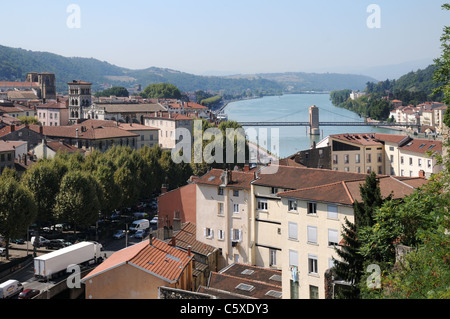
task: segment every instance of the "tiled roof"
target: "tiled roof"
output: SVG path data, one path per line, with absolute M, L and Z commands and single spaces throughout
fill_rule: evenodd
M 395 143 L 400 144 L 403 140 L 410 139 L 410 137 L 406 135 L 385 134 L 380 133 L 376 133 L 375 135 L 376 139 L 381 140 L 379 141 L 391 142 Z
M 155 112 L 157 113 L 153 113 L 145 115 L 144 116 L 145 118 L 156 119 L 172 120 L 176 121 L 181 120 L 192 120 L 192 118 L 188 116 L 181 114 L 176 113 L 160 112 Z
M 85 151 L 81 149 L 68 144 L 63 142 L 57 141 L 50 141 L 46 143 L 47 147 L 48 147 L 55 152 L 59 152 L 57 151 L 71 153 L 76 153 L 81 152 L 79 153 L 84 153 Z
M 366 179 L 367 174 L 361 174 L 348 172 L 344 172 L 324 169 L 308 168 L 298 167 L 278 166 L 276 174 L 263 174 L 266 169 L 270 171 L 272 168 L 265 168 L 258 174 L 258 178 L 251 183 L 256 185 L 283 188 L 286 189 L 298 189 L 319 186 L 343 181 L 358 180 Z
M 101 109 L 103 109 L 108 113 L 148 113 L 152 112 L 165 111 L 165 108 L 159 104 L 153 103 L 127 103 L 121 104 L 117 103 L 105 104 L 96 103 L 96 106 Z
M 18 88 L 35 87 L 39 87 L 39 83 L 37 82 L 25 82 L 7 81 L 0 81 L 0 87 L 5 87 Z
M 238 171 L 234 171 L 228 170 L 228 183 L 226 187 L 250 189 L 251 183 L 255 178 L 255 174 L 253 170 L 248 172 Z M 196 180 L 195 184 L 200 184 L 214 186 L 219 186 L 223 185 L 221 177 L 225 171 L 220 169 L 212 169 L 207 173 L 202 176 Z
M 348 142 L 360 145 L 368 146 L 372 146 L 381 145 L 383 144 L 377 140 L 374 133 L 354 133 L 350 134 L 340 134 L 330 135 L 330 138 L 333 138 L 341 141 Z
M 50 101 L 52 102 L 50 102 L 36 106 L 37 109 L 67 109 L 66 103 L 64 102 Z
M 442 152 L 442 142 L 440 141 L 435 140 L 419 139 L 414 139 L 409 142 L 399 148 L 399 149 L 412 152 L 425 154 L 429 151 L 436 152 Z
M 3 141 L 0 140 L 0 152 L 5 152 L 14 151 L 15 149 L 15 145 L 12 144 L 7 142 Z
M 125 264 L 132 265 L 146 272 L 156 276 L 168 282 L 173 283 L 177 281 L 184 270 L 193 259 L 187 253 L 180 249 L 175 248 L 160 240 L 153 238 L 151 246 L 149 240 L 146 240 L 121 250 L 114 253 L 86 276 L 82 279 L 84 281 L 118 266 Z
M 196 225 L 192 223 L 186 223 L 182 228 L 175 236 L 175 246 L 179 247 L 187 251 L 189 247 L 191 247 L 191 251 L 202 255 L 207 256 L 218 249 L 197 240 L 196 237 Z
M 354 181 L 344 181 L 307 188 L 300 189 L 278 193 L 279 197 L 295 198 L 304 200 L 308 200 L 346 205 L 353 205 L 354 201 L 363 202 L 360 193 L 360 186 L 365 183 L 365 179 L 362 180 Z M 392 194 L 394 199 L 403 198 L 411 194 L 415 189 L 415 188 L 423 185 L 427 182 L 424 178 L 419 179 L 419 178 L 402 181 L 392 176 L 383 176 L 379 178 L 379 184 L 382 198 L 385 198 Z
M 81 124 L 70 126 L 43 126 L 43 135 L 56 138 L 64 138 L 96 140 L 103 139 L 116 138 L 136 137 L 140 135 L 134 133 L 123 130 L 117 127 L 105 126 L 89 126 Z M 30 127 L 33 131 L 39 132 L 39 125 L 30 125 Z M 77 128 L 78 130 L 78 138 L 77 135 Z
M 225 291 L 238 296 L 242 296 L 247 298 L 266 299 L 280 299 L 282 291 L 281 276 L 281 271 L 265 268 L 242 264 L 235 263 L 218 272 L 211 272 L 208 284 L 208 288 L 217 289 L 220 291 Z M 214 294 L 214 292 L 210 289 L 207 293 Z M 272 293 L 278 294 L 278 297 L 274 296 Z

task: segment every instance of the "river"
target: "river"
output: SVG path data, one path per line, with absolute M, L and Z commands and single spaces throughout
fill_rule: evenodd
M 269 122 L 274 121 L 281 122 L 286 121 L 309 122 L 309 106 L 316 105 L 319 109 L 319 122 L 364 122 L 364 119 L 352 112 L 335 106 L 330 101 L 329 94 L 290 94 L 280 96 L 270 96 L 256 99 L 244 100 L 230 103 L 225 107 L 224 111 L 227 115 L 229 120 L 240 122 L 247 122 L 262 121 Z M 274 127 L 255 127 L 259 140 L 259 144 L 263 147 L 270 150 L 281 158 L 291 155 L 299 151 L 309 149 L 314 141 L 318 143 L 324 138 L 330 135 L 344 133 L 375 133 L 398 134 L 406 134 L 403 132 L 385 128 L 379 128 L 368 126 L 326 126 L 320 127 L 321 135 L 312 136 L 308 134 L 309 127 L 298 126 L 296 127 L 284 127 L 278 127 L 279 137 L 274 140 L 277 145 L 272 149 L 270 142 L 275 132 Z M 251 127 L 243 127 L 247 132 L 251 131 Z M 257 142 L 256 139 L 249 136 L 250 141 Z M 264 128 L 268 138 L 264 138 Z M 263 143 L 265 139 L 268 143 Z

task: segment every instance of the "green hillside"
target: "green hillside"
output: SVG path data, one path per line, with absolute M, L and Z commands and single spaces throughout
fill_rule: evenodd
M 239 94 L 248 90 L 262 94 L 297 93 L 303 91 L 327 91 L 350 87 L 356 90 L 363 88 L 368 81 L 373 81 L 373 78 L 356 75 L 332 74 L 293 73 L 263 74 L 252 76 L 245 75 L 232 77 L 212 76 L 201 76 L 163 68 L 152 67 L 140 70 L 132 70 L 116 66 L 106 62 L 91 58 L 66 57 L 46 52 L 38 52 L 4 46 L 0 46 L 0 80 L 7 81 L 23 81 L 28 72 L 48 72 L 56 74 L 57 90 L 61 92 L 67 92 L 67 82 L 74 80 L 82 80 L 92 82 L 94 91 L 101 91 L 107 86 L 121 86 L 129 88 L 139 83 L 143 88 L 150 84 L 163 82 L 175 85 L 183 92 L 193 92 L 199 90 L 216 92 L 222 94 Z

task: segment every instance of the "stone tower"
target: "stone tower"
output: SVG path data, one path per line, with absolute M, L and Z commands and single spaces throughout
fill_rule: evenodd
M 310 135 L 320 135 L 319 122 L 319 108 L 314 105 L 309 107 L 309 114 L 310 120 L 309 118 L 310 126 Z
M 77 81 L 73 81 L 68 83 L 69 87 L 69 120 L 71 124 L 75 124 L 79 120 L 84 119 L 83 113 L 84 109 L 90 107 L 92 103 L 92 99 L 91 92 L 92 83 L 87 82 L 83 81 Z
M 26 78 L 26 82 L 34 83 L 38 83 L 40 91 L 38 95 L 40 99 L 47 100 L 56 100 L 56 83 L 55 74 L 51 73 L 45 73 L 29 72 Z

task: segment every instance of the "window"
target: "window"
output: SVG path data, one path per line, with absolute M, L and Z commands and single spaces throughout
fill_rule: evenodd
M 277 264 L 277 253 L 276 255 L 277 251 L 274 249 L 269 249 L 269 262 L 270 266 L 278 265 Z
M 328 229 L 328 246 L 337 246 L 338 244 L 338 231 L 333 229 Z
M 288 203 L 289 211 L 297 211 L 297 201 L 295 200 L 288 200 Z
M 402 155 L 400 159 L 401 164 L 404 164 L 404 158 Z
M 314 255 L 308 254 L 308 273 L 311 274 L 318 274 L 318 260 L 316 255 Z
M 298 227 L 297 223 L 292 222 L 288 222 L 288 238 L 294 240 L 298 240 Z
M 231 235 L 232 241 L 236 242 L 240 242 L 242 239 L 242 231 L 239 229 L 231 229 Z
M 310 215 L 316 215 L 317 204 L 316 203 L 308 202 L 307 207 L 307 214 Z
M 377 161 L 378 163 L 382 163 L 382 155 L 383 154 L 379 153 L 377 155 Z
M 338 164 L 338 155 L 333 155 L 333 164 Z
M 233 204 L 233 213 L 239 213 L 239 204 Z
M 369 153 L 370 154 L 366 154 L 366 161 L 367 163 L 371 163 L 371 154 Z
M 360 154 L 356 154 L 355 157 L 355 163 L 360 163 Z
M 327 217 L 333 219 L 337 219 L 338 217 L 338 209 L 337 205 L 333 205 L 329 204 L 328 206 L 327 204 Z
M 392 155 L 390 155 L 390 162 L 393 163 L 394 161 L 394 156 Z
M 233 190 L 233 195 L 234 197 L 238 197 L 239 195 L 239 190 Z
M 382 166 L 378 166 L 378 174 L 382 174 Z
M 213 238 L 213 230 L 210 228 L 204 228 L 204 234 L 205 238 Z
M 401 172 L 401 176 L 404 176 L 404 170 L 402 168 Z
M 310 285 L 309 287 L 309 291 L 310 299 L 319 299 L 319 291 L 318 293 L 319 288 L 316 286 L 314 286 Z
M 224 189 L 220 187 L 218 189 L 218 195 L 223 195 L 224 191 Z
M 422 165 L 422 159 L 419 158 L 418 161 L 418 166 L 421 167 Z
M 355 171 L 356 173 L 360 173 L 361 171 L 361 169 L 358 165 L 356 168 L 355 166 Z
M 315 226 L 307 226 L 307 242 L 311 244 L 317 244 L 317 227 Z
M 292 266 L 298 267 L 298 252 L 294 250 L 289 250 L 289 265 Z
M 349 156 L 350 155 L 346 154 L 344 156 L 344 164 L 348 164 L 349 162 Z
M 226 233 L 222 230 L 218 230 L 218 238 L 219 240 L 223 240 L 225 239 L 224 235 Z
M 390 151 L 394 151 L 394 147 L 392 146 L 390 146 L 389 149 Z
M 278 193 L 278 188 L 272 187 L 271 190 L 271 194 L 275 194 Z
M 267 211 L 268 207 L 267 202 L 267 200 L 263 199 L 258 199 L 257 202 L 257 208 L 258 210 L 262 210 Z
M 224 204 L 222 203 L 218 203 L 218 213 L 219 215 L 223 215 L 224 213 Z
M 413 159 L 411 156 L 409 159 L 409 165 L 413 165 Z
M 431 160 L 428 160 L 427 163 L 428 168 L 431 168 L 432 167 L 432 163 Z
M 344 171 L 347 172 L 351 171 L 350 170 L 349 167 L 344 167 Z

